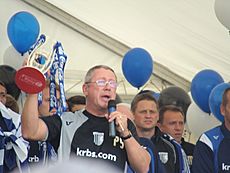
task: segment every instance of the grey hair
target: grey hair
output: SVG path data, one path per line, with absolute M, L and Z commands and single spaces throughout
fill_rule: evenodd
M 113 72 L 116 78 L 117 81 L 117 77 L 113 69 L 108 66 L 104 65 L 97 65 L 89 69 L 87 73 L 86 74 L 85 78 L 84 83 L 91 82 L 92 77 L 95 70 L 103 68 L 104 69 L 109 70 Z

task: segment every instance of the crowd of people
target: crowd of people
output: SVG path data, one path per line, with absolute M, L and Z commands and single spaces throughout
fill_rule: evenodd
M 16 100 L 8 95 L 6 87 L 4 83 L 0 81 L 0 152 L 0 173 L 13 172 L 32 172 L 36 170 L 44 170 L 44 168 L 50 166 L 59 168 L 61 163 L 65 163 L 63 167 L 67 165 L 66 160 L 70 160 L 74 165 L 73 169 L 85 170 L 85 173 L 92 166 L 100 161 L 99 165 L 107 165 L 104 167 L 95 167 L 94 172 L 104 172 L 111 168 L 111 172 L 144 173 L 217 173 L 230 171 L 230 152 L 228 148 L 230 145 L 230 88 L 226 89 L 224 93 L 220 110 L 224 117 L 224 121 L 221 126 L 215 127 L 201 135 L 199 139 L 195 145 L 184 140 L 183 135 L 185 124 L 185 116 L 182 108 L 178 105 L 166 105 L 159 107 L 158 103 L 154 96 L 149 92 L 140 92 L 133 99 L 130 105 L 126 103 L 118 103 L 112 111 L 108 111 L 108 102 L 111 100 L 116 100 L 117 78 L 115 72 L 110 67 L 103 65 L 97 65 L 87 71 L 82 88 L 83 95 L 72 96 L 66 100 L 68 110 L 59 115 L 57 114 L 58 110 L 54 108 L 50 110 L 50 83 L 47 79 L 46 86 L 40 94 L 27 94 L 27 96 L 20 116 Z M 115 136 L 110 136 L 110 125 L 114 123 L 115 127 Z M 56 99 L 60 100 L 60 92 L 58 84 L 56 84 Z

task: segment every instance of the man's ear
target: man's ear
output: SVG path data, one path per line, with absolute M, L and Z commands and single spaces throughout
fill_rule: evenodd
M 224 116 L 225 116 L 225 106 L 224 108 L 223 104 L 221 104 L 220 109 L 221 114 Z
M 83 84 L 82 89 L 83 92 L 85 96 L 88 96 L 88 88 L 89 88 L 87 84 Z
M 157 119 L 157 124 L 159 120 L 159 114 L 158 112 Z
M 161 129 L 161 124 L 159 122 L 155 125 L 160 129 Z

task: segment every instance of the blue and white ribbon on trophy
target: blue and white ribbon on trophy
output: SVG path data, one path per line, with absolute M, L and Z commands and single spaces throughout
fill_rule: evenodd
M 56 109 L 59 116 L 65 111 L 67 110 L 67 106 L 66 101 L 64 90 L 64 69 L 67 58 L 67 57 L 64 53 L 63 47 L 62 46 L 60 42 L 55 42 L 57 43 L 53 46 L 54 56 L 54 60 L 50 69 L 50 74 L 46 73 L 47 74 L 43 74 L 47 77 L 45 78 L 49 78 L 50 82 L 50 112 L 52 109 Z M 28 52 L 29 52 L 29 54 L 36 48 L 40 46 L 45 43 L 46 39 L 46 36 L 42 34 L 37 41 L 31 48 Z M 56 77 L 56 73 L 59 82 L 60 92 L 60 101 L 57 100 L 56 91 L 56 85 L 55 81 Z M 42 93 L 41 91 L 38 95 L 38 104 L 40 105 L 42 102 Z M 43 59 L 40 59 L 39 62 L 40 63 L 42 64 Z M 57 73 L 58 71 L 58 75 Z
M 44 43 L 46 40 L 46 36 L 43 34 L 41 34 L 39 38 L 33 46 L 32 44 L 32 46 L 28 51 L 29 54 L 37 47 Z
M 63 47 L 62 46 L 60 42 L 57 42 L 54 47 L 55 50 L 54 61 L 51 67 L 50 72 L 50 111 L 55 108 L 57 110 L 57 114 L 60 116 L 62 113 L 63 112 L 67 110 L 67 106 L 66 101 L 64 89 L 64 69 L 67 58 L 67 57 L 64 53 Z M 58 105 L 58 103 L 56 95 L 56 87 L 55 80 L 56 74 L 58 71 L 58 78 L 60 90 L 60 105 Z

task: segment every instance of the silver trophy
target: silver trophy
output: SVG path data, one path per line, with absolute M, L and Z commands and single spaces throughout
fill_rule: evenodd
M 23 91 L 27 93 L 32 94 L 38 93 L 44 89 L 45 87 L 45 78 L 44 74 L 47 73 L 50 68 L 52 64 L 54 59 L 55 49 L 54 50 L 55 43 L 56 42 L 52 41 L 46 37 L 44 37 L 40 41 L 29 55 L 26 66 L 23 67 L 17 71 L 15 78 L 17 86 Z

